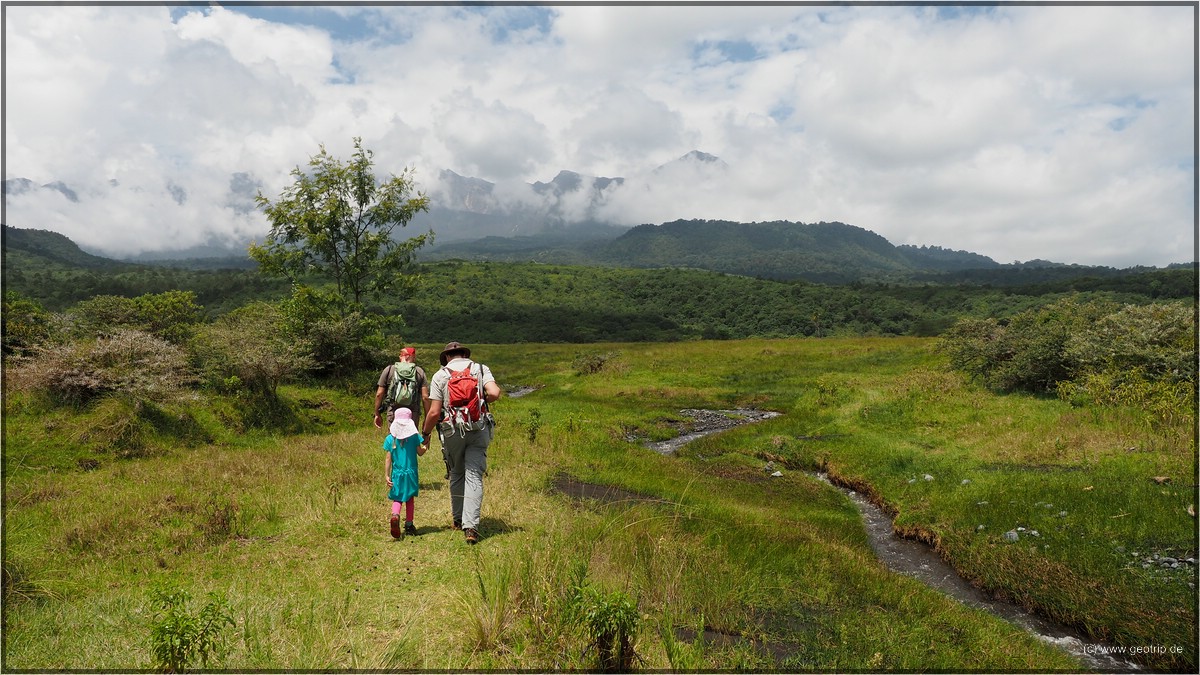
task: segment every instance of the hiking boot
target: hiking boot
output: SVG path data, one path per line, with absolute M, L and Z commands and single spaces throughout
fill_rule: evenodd
M 473 528 L 464 528 L 465 539 L 467 543 L 473 545 L 478 542 L 479 536 L 477 530 Z
M 404 533 L 401 529 L 399 515 L 393 514 L 390 519 L 390 530 L 391 536 L 395 539 L 403 539 Z
M 462 528 L 462 523 L 460 519 L 454 519 L 453 522 L 453 528 L 457 530 L 461 530 Z
M 410 536 L 417 536 L 417 529 L 412 521 L 406 521 L 403 529 L 405 535 Z

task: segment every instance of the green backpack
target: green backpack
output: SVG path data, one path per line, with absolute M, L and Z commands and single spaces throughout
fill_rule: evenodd
M 416 365 L 412 363 L 398 362 L 393 365 L 392 374 L 387 391 L 386 402 L 394 407 L 409 407 L 417 400 L 417 396 Z

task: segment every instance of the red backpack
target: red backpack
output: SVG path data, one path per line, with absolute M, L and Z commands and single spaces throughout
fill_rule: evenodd
M 447 369 L 450 375 L 447 387 L 444 420 L 458 428 L 480 421 L 486 409 L 482 383 L 482 369 L 480 368 L 478 377 L 470 371 L 477 365 L 471 362 L 468 367 L 458 371 Z

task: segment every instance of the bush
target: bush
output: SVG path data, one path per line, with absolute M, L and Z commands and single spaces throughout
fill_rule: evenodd
M 97 339 L 43 347 L 34 351 L 33 355 L 17 364 L 14 380 L 20 388 L 44 394 L 57 404 L 84 405 L 99 397 L 113 393 L 122 393 L 135 400 L 160 401 L 178 398 L 192 379 L 184 350 L 159 338 L 137 330 L 119 329 L 110 336 Z
M 191 597 L 186 591 L 159 586 L 151 590 L 151 600 L 157 611 L 154 624 L 151 631 L 151 650 L 156 668 L 168 672 L 181 672 L 198 659 L 204 667 L 208 666 L 210 658 L 220 645 L 225 628 L 235 625 L 227 601 L 217 593 L 210 594 L 208 603 L 197 614 L 190 609 Z
M 313 359 L 285 335 L 283 313 L 276 307 L 266 303 L 253 303 L 221 317 L 212 324 L 202 327 L 191 343 L 193 359 L 209 386 L 232 393 L 276 398 L 279 384 L 302 374 L 313 367 Z
M 1005 326 L 993 319 L 960 321 L 945 334 L 939 345 L 949 356 L 951 366 L 994 388 L 1006 391 L 1052 392 L 1075 405 L 1133 406 L 1148 413 L 1155 423 L 1174 424 L 1192 421 L 1197 371 L 1195 356 L 1196 316 L 1193 307 L 1177 303 L 1119 307 L 1107 302 L 1078 303 L 1070 299 L 1016 315 Z
M 5 291 L 3 298 L 3 310 L 0 314 L 0 331 L 4 355 L 20 354 L 29 349 L 47 342 L 51 334 L 52 316 L 37 303 L 11 291 Z
M 1069 298 L 1050 305 L 1016 314 L 1005 325 L 993 319 L 960 321 L 945 334 L 940 343 L 941 348 L 949 354 L 951 365 L 988 386 L 1003 391 L 1021 390 L 1037 393 L 1054 392 L 1059 382 L 1072 379 L 1077 369 L 1077 365 L 1067 347 L 1072 338 L 1115 309 L 1113 304 L 1101 302 L 1079 303 Z
M 300 351 L 311 359 L 314 369 L 322 375 L 344 374 L 371 367 L 388 358 L 385 352 L 386 343 L 382 331 L 384 318 L 373 315 L 366 315 L 358 311 L 344 311 L 344 303 L 335 294 L 306 287 L 296 287 L 292 297 L 281 304 L 285 334 L 299 346 Z
M 597 655 L 599 669 L 604 672 L 631 672 L 635 657 L 634 644 L 640 618 L 636 602 L 620 591 L 605 593 L 590 585 L 577 586 L 574 602 L 578 619 L 587 630 Z
M 96 296 L 75 305 L 68 313 L 72 321 L 72 335 L 77 338 L 85 338 L 109 336 L 120 330 L 137 330 L 151 334 L 173 344 L 184 344 L 193 335 L 201 317 L 201 308 L 196 304 L 194 292 L 175 290 L 157 294 L 147 294 L 133 298 L 108 295 Z
M 1075 404 L 1092 403 L 1111 406 L 1132 406 L 1148 412 L 1155 424 L 1193 424 L 1194 420 L 1197 363 L 1195 359 L 1196 316 L 1193 308 L 1180 304 L 1161 304 L 1146 306 L 1128 306 L 1095 322 L 1089 329 L 1072 337 L 1066 349 L 1079 369 L 1073 379 L 1059 384 L 1058 391 L 1060 397 Z
M 609 352 L 605 353 L 592 352 L 577 354 L 574 359 L 572 365 L 575 370 L 575 374 L 580 376 L 596 374 L 602 371 L 616 363 L 616 359 L 620 356 L 620 352 Z
M 1138 373 L 1140 378 L 1178 382 L 1195 382 L 1197 367 L 1195 347 L 1196 343 L 1196 312 L 1191 306 L 1172 303 L 1143 306 L 1129 305 L 1096 321 L 1085 330 L 1071 337 L 1067 346 L 1068 355 L 1084 373 Z

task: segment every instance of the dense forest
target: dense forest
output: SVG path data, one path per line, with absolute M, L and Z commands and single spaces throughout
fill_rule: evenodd
M 898 283 L 857 281 L 844 284 L 822 284 L 798 279 L 783 281 L 688 268 L 642 268 L 505 262 L 440 261 L 418 264 L 418 288 L 406 296 L 376 301 L 368 310 L 390 318 L 404 339 L 435 342 L 449 338 L 478 342 L 572 342 L 755 338 L 760 337 L 856 335 L 938 335 L 962 318 L 1003 318 L 1071 296 L 1135 305 L 1168 300 L 1192 302 L 1196 294 L 1195 268 L 1112 270 L 1108 268 L 1047 267 L 1008 267 L 943 273 Z M 129 264 L 89 255 L 61 234 L 5 228 L 4 288 L 55 313 L 95 296 L 131 297 L 174 290 L 191 291 L 210 320 L 256 300 L 277 301 L 287 297 L 291 287 L 282 280 L 262 277 L 252 269 L 197 269 L 177 266 Z

